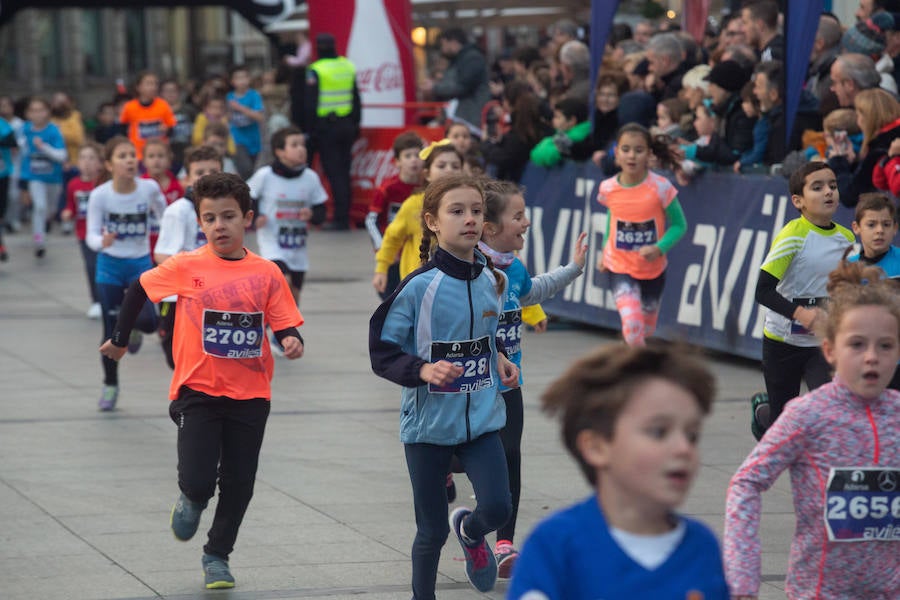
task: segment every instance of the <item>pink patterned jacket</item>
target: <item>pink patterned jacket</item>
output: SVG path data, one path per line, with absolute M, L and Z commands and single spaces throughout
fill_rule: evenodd
M 825 495 L 830 469 L 834 467 L 865 467 L 900 468 L 900 392 L 887 390 L 874 400 L 865 400 L 852 394 L 838 379 L 788 403 L 783 413 L 750 454 L 732 478 L 727 495 L 724 541 L 725 574 L 733 595 L 757 595 L 761 576 L 760 544 L 758 529 L 761 510 L 761 493 L 770 487 L 785 469 L 790 470 L 796 524 L 787 571 L 786 590 L 788 598 L 830 600 L 857 598 L 872 600 L 897 600 L 900 596 L 900 541 L 830 542 L 825 523 Z

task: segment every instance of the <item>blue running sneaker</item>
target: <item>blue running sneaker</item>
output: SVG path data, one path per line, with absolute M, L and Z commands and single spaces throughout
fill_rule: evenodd
M 198 528 L 202 512 L 207 505 L 191 501 L 182 492 L 173 507 L 170 518 L 170 526 L 175 537 L 182 541 L 190 540 L 194 535 Z
M 214 555 L 204 554 L 202 558 L 202 562 L 205 579 L 205 587 L 208 589 L 226 589 L 235 587 L 235 581 L 229 570 L 229 566 L 227 561 Z
M 494 588 L 498 574 L 497 561 L 485 537 L 476 542 L 468 541 L 463 531 L 463 520 L 473 512 L 469 508 L 459 507 L 452 512 L 449 518 L 451 530 L 455 533 L 465 555 L 466 565 L 466 575 L 472 585 L 480 592 L 488 592 Z

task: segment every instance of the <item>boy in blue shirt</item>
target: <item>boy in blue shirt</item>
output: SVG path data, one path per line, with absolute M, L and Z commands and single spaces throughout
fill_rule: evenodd
M 714 379 L 706 368 L 680 350 L 609 344 L 580 359 L 547 389 L 542 399 L 544 411 L 561 417 L 564 442 L 595 491 L 586 499 L 542 521 L 530 535 L 515 566 L 507 599 L 577 600 L 647 598 L 725 600 L 729 597 L 718 542 L 707 526 L 673 512 L 684 499 L 699 465 L 698 443 L 703 417 L 709 412 L 714 394 Z
M 898 231 L 897 208 L 887 195 L 878 192 L 861 194 L 856 207 L 852 230 L 860 238 L 861 252 L 848 258 L 850 262 L 861 261 L 881 268 L 888 277 L 900 283 L 900 249 L 892 243 Z M 888 387 L 900 391 L 900 367 L 899 365 Z
M 900 248 L 891 244 L 898 231 L 897 210 L 894 204 L 886 194 L 876 193 L 860 194 L 851 230 L 860 238 L 862 252 L 849 257 L 850 262 L 860 261 L 880 267 L 890 279 L 900 279 Z
M 254 89 L 250 87 L 251 79 L 247 68 L 243 66 L 237 66 L 231 69 L 230 80 L 233 90 L 227 94 L 226 99 L 229 111 L 229 128 L 236 147 L 236 153 L 235 160 L 243 179 L 247 179 L 253 173 L 257 157 L 261 149 L 261 134 L 260 123 L 265 119 L 263 101 L 261 95 Z

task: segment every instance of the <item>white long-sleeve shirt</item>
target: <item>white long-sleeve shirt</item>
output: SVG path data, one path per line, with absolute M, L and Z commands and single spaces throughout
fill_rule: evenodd
M 112 181 L 108 181 L 94 189 L 89 196 L 87 214 L 86 243 L 93 250 L 118 258 L 137 258 L 148 255 L 150 251 L 149 238 L 149 221 L 148 216 L 151 212 L 160 218 L 166 207 L 166 199 L 155 180 L 135 178 L 136 187 L 131 193 L 123 194 L 114 191 Z M 104 249 L 102 243 L 104 230 L 116 231 L 117 235 L 113 244 Z

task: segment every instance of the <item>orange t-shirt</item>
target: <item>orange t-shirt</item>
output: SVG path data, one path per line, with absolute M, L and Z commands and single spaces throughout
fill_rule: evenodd
M 666 178 L 649 171 L 647 177 L 639 184 L 627 187 L 622 185 L 616 176 L 603 181 L 598 191 L 598 202 L 608 208 L 609 235 L 603 249 L 603 263 L 611 272 L 630 275 L 636 279 L 647 280 L 656 278 L 665 271 L 667 260 L 664 254 L 653 261 L 645 260 L 638 252 L 640 247 L 658 243 L 666 231 L 666 209 L 677 195 L 677 190 Z
M 140 281 L 151 301 L 156 302 L 177 293 L 178 299 L 173 335 L 174 372 L 168 398 L 175 400 L 182 385 L 212 396 L 223 396 L 237 400 L 270 397 L 270 384 L 273 373 L 273 361 L 266 336 L 266 324 L 274 331 L 302 325 L 304 321 L 297 307 L 284 276 L 274 263 L 248 251 L 242 260 L 221 259 L 206 245 L 193 251 L 176 254 L 160 265 L 141 274 Z
M 158 97 L 153 100 L 149 106 L 144 106 L 135 98 L 124 105 L 119 119 L 120 123 L 128 125 L 127 135 L 135 146 L 138 160 L 142 159 L 143 149 L 148 139 L 155 138 L 167 139 L 167 131 L 174 127 L 177 121 L 172 110 L 166 101 Z

